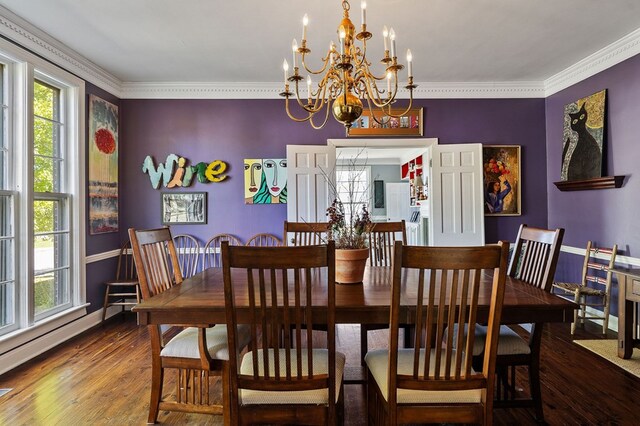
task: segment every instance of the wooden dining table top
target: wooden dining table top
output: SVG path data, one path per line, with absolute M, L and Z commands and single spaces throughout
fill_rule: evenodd
M 206 327 L 225 322 L 225 310 L 222 268 L 209 268 L 183 281 L 183 283 L 136 305 L 132 310 L 137 313 L 139 325 L 168 324 Z M 336 323 L 367 324 L 386 324 L 389 320 L 391 293 L 392 271 L 390 267 L 373 267 L 367 266 L 362 284 L 336 284 Z M 507 277 L 501 323 L 510 324 L 532 322 L 571 322 L 576 304 L 515 279 Z M 418 278 L 417 270 L 405 269 L 402 276 L 401 305 L 415 306 Z M 478 321 L 486 320 L 490 300 L 492 279 L 491 274 L 486 274 L 480 279 Z M 313 290 L 314 298 L 327 297 L 326 281 L 318 271 L 314 279 Z M 242 316 L 242 293 L 236 291 L 236 297 L 240 319 Z M 235 279 L 241 279 L 246 275 L 246 271 L 232 270 Z M 406 315 L 412 315 L 408 308 Z

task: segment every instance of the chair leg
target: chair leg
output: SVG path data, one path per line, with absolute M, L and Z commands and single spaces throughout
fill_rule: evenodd
M 103 307 L 102 320 L 104 322 L 106 318 L 106 314 L 109 302 L 110 285 L 108 284 L 106 285 L 104 301 Z
M 162 396 L 162 392 L 164 377 L 164 369 L 160 366 L 156 367 L 157 366 L 153 365 L 152 366 L 151 394 L 150 399 L 149 414 L 147 424 L 156 424 L 159 412 L 159 404 Z
M 360 327 L 360 344 L 361 366 L 365 366 L 366 365 L 364 359 L 365 356 L 368 350 L 368 329 L 365 324 L 361 324 Z
M 529 370 L 530 394 L 533 401 L 535 414 L 535 418 L 537 422 L 544 422 L 544 418 L 542 401 L 539 368 L 539 362 L 534 359 L 528 368 Z
M 575 333 L 579 317 L 579 310 L 582 308 L 577 308 L 579 309 L 574 310 L 574 320 L 572 324 L 571 325 L 571 334 L 574 335 Z M 574 302 L 579 305 L 580 303 L 580 294 L 577 289 L 574 296 Z
M 603 335 L 605 335 L 608 329 L 609 316 L 610 310 L 610 304 L 609 300 L 610 298 L 608 295 L 603 297 L 604 301 L 604 309 L 603 328 L 603 332 L 602 330 Z

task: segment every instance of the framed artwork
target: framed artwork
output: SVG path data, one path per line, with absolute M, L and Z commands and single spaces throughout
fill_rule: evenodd
M 382 180 L 374 180 L 374 208 L 383 208 L 385 207 L 384 198 L 384 181 Z
M 287 159 L 244 159 L 244 192 L 245 204 L 285 204 L 287 201 Z
M 569 181 L 582 180 L 602 177 L 602 158 L 604 134 L 606 89 L 576 101 L 565 106 L 564 111 L 563 143 L 561 177 L 561 181 Z
M 417 108 L 409 110 L 409 112 L 399 118 L 384 116 L 379 109 L 373 111 L 378 121 L 374 120 L 369 109 L 365 107 L 360 118 L 356 120 L 348 131 L 347 136 L 423 136 L 423 108 Z M 392 113 L 396 115 L 400 114 L 405 110 L 399 109 L 391 109 Z
M 483 162 L 484 206 L 485 216 L 514 216 L 521 215 L 521 147 L 517 145 L 483 145 Z
M 88 158 L 89 180 L 88 184 L 89 194 L 89 231 L 91 235 L 118 231 L 118 129 L 119 125 L 118 118 L 118 107 L 94 95 L 89 95 L 89 125 Z
M 207 192 L 163 192 L 161 196 L 162 203 L 161 208 L 163 225 L 180 224 L 207 224 Z

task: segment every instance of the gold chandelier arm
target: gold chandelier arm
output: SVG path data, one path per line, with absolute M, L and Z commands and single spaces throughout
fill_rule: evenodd
M 370 69 L 369 63 L 365 63 L 362 68 L 363 70 L 369 78 L 379 81 L 386 79 L 386 69 L 384 74 L 383 75 L 379 77 L 372 73 Z
M 326 108 L 325 117 L 321 125 L 316 125 L 313 120 L 313 115 L 310 119 L 310 123 L 312 127 L 316 130 L 318 130 L 322 128 L 326 124 L 328 120 L 330 107 L 327 102 Z
M 285 109 L 287 114 L 289 118 L 296 122 L 304 122 L 308 121 L 313 117 L 314 113 L 309 112 L 307 117 L 302 118 L 298 118 L 292 115 L 290 111 L 289 104 L 289 96 L 285 97 Z
M 304 68 L 309 74 L 316 75 L 320 74 L 326 71 L 328 65 L 330 61 L 332 51 L 329 51 L 326 57 L 322 59 L 323 65 L 321 69 L 317 71 L 314 71 L 308 67 L 305 60 L 306 54 L 305 52 L 301 52 L 301 61 Z M 302 49 L 301 47 L 299 50 Z

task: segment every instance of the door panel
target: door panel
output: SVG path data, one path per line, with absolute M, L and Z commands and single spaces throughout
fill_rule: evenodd
M 431 178 L 430 195 L 430 213 L 431 231 L 429 235 L 429 244 L 443 246 L 484 245 L 484 219 L 482 195 L 482 144 L 453 144 L 451 145 L 435 145 L 430 148 L 432 161 L 430 171 Z
M 335 146 L 298 145 L 287 145 L 287 168 L 289 185 L 287 207 L 287 220 L 294 222 L 326 222 L 326 210 L 329 204 L 330 188 L 328 180 L 335 181 Z

